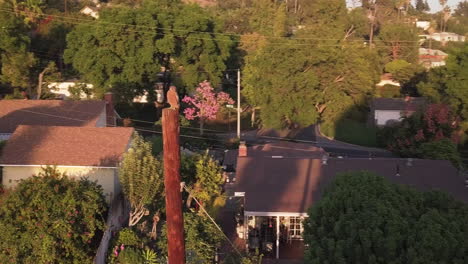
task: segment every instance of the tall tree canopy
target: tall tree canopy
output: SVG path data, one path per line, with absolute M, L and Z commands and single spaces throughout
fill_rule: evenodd
M 105 9 L 100 15 L 99 20 L 77 26 L 67 37 L 68 48 L 65 52 L 65 60 L 73 65 L 85 78 L 96 86 L 98 95 L 112 88 L 116 89 L 130 98 L 144 89 L 150 89 L 158 78 L 158 73 L 165 71 L 170 74 L 173 82 L 188 87 L 194 87 L 203 80 L 209 80 L 215 85 L 219 84 L 226 68 L 226 62 L 230 57 L 233 44 L 230 37 L 217 34 L 221 30 L 215 20 L 203 9 L 195 5 L 186 5 L 176 1 L 157 0 L 143 2 L 140 7 L 125 7 L 121 6 Z
M 341 263 L 345 264 L 362 263 L 465 263 L 468 252 L 468 244 L 466 240 L 468 233 L 468 225 L 466 221 L 468 214 L 468 207 L 443 193 L 435 192 L 420 192 L 410 188 L 389 183 L 385 178 L 368 172 L 355 172 L 338 175 L 321 200 L 309 210 L 309 216 L 305 222 L 304 240 L 310 246 L 306 253 L 306 263 Z
M 9 1 L 2 1 L 0 4 L 0 8 L 6 10 L 12 10 L 0 12 L 0 82 L 6 83 L 14 87 L 30 88 L 31 71 L 35 63 L 34 55 L 29 51 L 30 45 L 30 40 L 27 34 L 29 27 L 25 24 L 22 16 L 13 12 L 15 6 Z
M 106 205 L 101 187 L 95 183 L 87 180 L 75 180 L 61 174 L 55 168 L 49 167 L 38 175 L 20 182 L 16 188 L 4 194 L 0 199 L 0 263 L 92 263 L 94 255 L 100 240 L 96 235 L 103 231 L 105 223 L 104 217 L 106 209 Z
M 246 56 L 243 82 L 244 86 L 243 94 L 251 105 L 260 107 L 260 116 L 263 126 L 277 128 L 305 126 L 321 121 L 332 127 L 336 120 L 346 115 L 349 109 L 364 103 L 365 97 L 373 90 L 373 86 L 379 74 L 379 68 L 375 53 L 362 45 L 362 31 L 355 33 L 360 27 L 360 13 L 355 13 L 348 18 L 345 2 L 341 0 L 327 1 L 320 0 L 307 3 L 307 17 L 304 28 L 298 31 L 293 37 L 282 40 L 271 40 Z M 327 37 L 323 37 L 323 32 L 327 32 Z
M 243 93 L 250 104 L 261 107 L 260 114 L 263 125 L 267 127 L 281 128 L 295 126 L 307 126 L 320 120 L 333 123 L 355 105 L 362 103 L 366 95 L 373 90 L 373 85 L 378 74 L 376 67 L 372 67 L 368 60 L 374 56 L 373 52 L 365 48 L 354 45 L 343 44 L 343 48 L 332 46 L 316 47 L 312 49 L 308 45 L 292 40 L 290 44 L 278 45 L 273 42 L 257 53 L 247 57 L 244 73 L 244 88 Z

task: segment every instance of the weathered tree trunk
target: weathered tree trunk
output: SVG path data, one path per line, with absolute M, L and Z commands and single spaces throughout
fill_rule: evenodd
M 46 71 L 46 69 L 45 69 L 39 74 L 37 90 L 36 92 L 37 94 L 37 99 L 39 100 L 41 96 L 42 92 L 42 89 L 43 77 Z
M 141 219 L 145 214 L 146 210 L 145 206 L 139 205 L 131 210 L 129 214 L 129 224 L 128 222 L 129 227 L 136 225 Z

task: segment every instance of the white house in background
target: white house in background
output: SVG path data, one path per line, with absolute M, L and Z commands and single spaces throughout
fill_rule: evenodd
M 429 29 L 431 25 L 430 21 L 416 21 L 416 27 L 420 28 L 424 30 L 428 30 Z
M 426 103 L 426 99 L 421 97 L 408 97 L 404 98 L 374 98 L 371 103 L 371 111 L 370 116 L 373 121 L 374 125 L 379 126 L 384 126 L 401 121 L 402 117 L 407 117 L 411 115 L 418 110 L 422 110 Z
M 446 60 L 448 56 L 448 54 L 444 52 L 439 50 L 431 49 L 419 48 L 419 63 L 428 69 L 436 67 L 438 67 L 446 65 L 445 59 Z
M 48 87 L 50 92 L 55 94 L 59 96 L 61 99 L 65 99 L 71 97 L 72 95 L 70 91 L 71 88 L 78 86 L 82 86 L 86 88 L 87 89 L 93 89 L 93 85 L 88 83 L 82 83 L 77 80 L 66 80 L 68 81 L 60 82 L 54 82 L 48 83 Z M 80 99 L 87 99 L 88 95 L 82 91 L 80 93 Z M 91 93 L 90 98 L 93 98 L 93 95 Z
M 392 74 L 388 73 L 382 74 L 380 82 L 375 86 L 382 87 L 386 85 L 400 86 L 400 83 L 394 80 L 393 81 Z
M 429 35 L 428 34 L 428 38 L 438 41 L 443 42 L 455 41 L 456 42 L 464 42 L 465 40 L 465 36 L 459 35 L 455 33 L 447 32 L 442 32 L 440 33 L 436 32 L 438 33 L 433 33 Z
M 0 161 L 2 172 L 1 184 L 7 188 L 14 187 L 19 180 L 28 178 L 41 172 L 42 168 L 46 166 L 55 166 L 60 172 L 65 173 L 70 177 L 77 178 L 87 177 L 90 181 L 95 181 L 102 186 L 107 202 L 111 203 L 121 191 L 118 175 L 118 167 L 123 155 L 128 149 L 134 132 L 133 128 L 115 127 L 76 127 L 54 126 L 29 126 L 21 125 L 15 131 L 4 147 Z
M 100 127 L 116 126 L 116 114 L 114 108 L 112 94 L 106 93 L 103 101 L 95 100 L 63 101 L 65 100 L 0 100 L 0 140 L 7 140 L 19 125 L 61 126 Z
M 99 13 L 98 11 L 99 5 L 98 7 L 86 6 L 80 10 L 80 14 L 81 13 L 85 15 L 90 16 L 96 19 L 100 18 L 99 17 Z

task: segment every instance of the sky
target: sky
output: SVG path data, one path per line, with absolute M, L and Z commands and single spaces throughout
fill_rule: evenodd
M 428 0 L 428 2 L 430 6 L 431 9 L 430 12 L 433 13 L 437 12 L 441 10 L 441 7 L 439 3 L 439 0 Z M 452 8 L 452 10 L 456 7 L 458 3 L 464 1 L 462 0 L 448 0 L 448 6 Z M 348 6 L 353 6 L 353 2 L 359 2 L 361 1 L 353 0 L 347 0 Z M 412 1 L 415 2 L 415 0 Z

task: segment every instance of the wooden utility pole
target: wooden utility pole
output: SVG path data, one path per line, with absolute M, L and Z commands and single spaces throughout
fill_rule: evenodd
M 240 105 L 241 95 L 240 91 L 241 85 L 241 74 L 240 69 L 238 69 L 237 74 L 237 136 L 240 140 L 241 132 L 241 128 L 240 130 L 241 122 L 241 103 Z
M 167 226 L 168 248 L 168 262 L 171 264 L 185 264 L 185 256 L 184 233 L 182 209 L 182 202 L 180 186 L 180 147 L 179 136 L 180 132 L 179 125 L 179 112 L 177 108 L 165 108 L 162 112 L 163 145 L 164 167 L 164 177 L 166 200 L 166 214 Z

